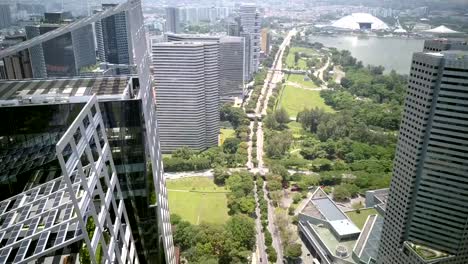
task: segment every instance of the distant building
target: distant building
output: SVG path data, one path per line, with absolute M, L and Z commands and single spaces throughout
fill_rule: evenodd
M 242 30 L 241 36 L 248 38 L 244 35 L 249 35 L 250 39 L 249 40 L 249 53 L 250 58 L 249 60 L 250 64 L 249 71 L 249 77 L 258 70 L 259 65 L 260 45 L 260 15 L 255 4 L 242 4 L 239 9 L 240 21 L 241 30 Z
M 10 27 L 12 24 L 12 19 L 10 7 L 8 4 L 4 4 L 0 5 L 0 29 Z
M 172 42 L 154 43 L 152 47 L 153 75 L 156 98 L 156 105 L 160 136 L 161 148 L 164 153 L 170 153 L 178 148 L 186 146 L 196 150 L 203 150 L 210 147 L 217 146 L 219 130 L 219 92 L 220 86 L 219 63 L 219 42 L 200 42 L 180 41 Z
M 81 69 L 88 66 L 96 64 L 95 46 L 94 41 L 92 26 L 89 24 L 74 31 L 62 35 L 58 37 L 39 44 L 29 49 L 31 59 L 33 74 L 34 78 L 58 77 L 73 76 L 78 75 Z M 32 26 L 26 26 L 26 36 L 29 39 L 39 36 L 63 26 L 62 24 L 40 24 Z
M 201 35 L 189 34 L 170 34 L 166 34 L 167 41 L 173 41 L 216 42 L 220 44 L 219 53 L 220 83 L 220 89 L 219 93 L 221 102 L 226 102 L 234 100 L 234 98 L 243 96 L 244 90 L 244 51 L 245 47 L 244 38 L 240 37 L 224 36 Z
M 179 33 L 181 33 L 180 22 L 180 15 L 179 8 L 175 7 L 166 7 L 166 32 Z
M 331 26 L 334 28 L 344 30 L 385 30 L 389 29 L 388 25 L 384 22 L 378 18 L 370 14 L 366 13 L 354 13 L 344 17 L 334 22 Z
M 133 64 L 133 57 L 131 53 L 131 42 L 128 41 L 129 27 L 127 19 L 127 15 L 125 11 L 121 12 L 105 18 L 95 23 L 95 30 L 98 52 L 98 57 L 101 62 L 106 62 L 110 64 L 125 65 L 129 65 Z M 127 74 L 131 72 L 127 69 L 117 69 L 117 74 Z M 103 4 L 102 7 L 105 10 L 116 6 L 116 4 Z
M 447 39 L 433 39 L 431 40 L 425 40 L 424 45 L 423 51 L 426 52 L 438 52 L 448 50 L 468 50 L 468 41 L 459 40 Z
M 323 264 L 336 264 L 334 263 L 348 264 L 375 263 L 383 221 L 383 217 L 377 214 L 372 214 L 368 216 L 362 230 L 358 228 L 346 214 L 342 212 L 338 206 L 331 200 L 321 188 L 317 188 L 299 213 L 299 234 L 302 239 L 314 258 Z
M 31 62 L 28 48 L 23 50 L 18 52 L 14 55 L 11 55 L 3 58 L 4 73 L 3 76 L 0 76 L 1 79 L 24 79 L 33 77 L 32 73 Z M 26 40 L 26 37 L 23 35 L 19 35 L 15 36 L 6 36 L 4 40 L 0 44 L 0 50 L 13 46 L 22 42 Z
M 414 53 L 409 78 L 393 169 L 393 174 L 388 198 L 381 242 L 378 258 L 380 264 L 416 264 L 433 263 L 456 264 L 467 263 L 468 255 L 466 223 L 468 222 L 468 211 L 466 207 L 468 200 L 468 189 L 467 176 L 468 166 L 466 154 L 468 150 L 468 91 L 467 87 L 468 73 L 468 51 L 464 50 L 432 51 L 434 45 L 438 49 L 444 45 L 436 45 L 432 42 L 427 42 L 425 46 L 430 51 Z
M 267 28 L 263 28 L 261 31 L 261 49 L 265 55 L 268 55 L 270 50 L 270 43 L 271 37 L 268 29 Z

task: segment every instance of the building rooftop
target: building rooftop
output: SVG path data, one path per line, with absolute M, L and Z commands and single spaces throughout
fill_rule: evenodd
M 18 104 L 23 103 L 27 103 L 23 100 L 29 100 L 31 104 L 35 100 L 45 100 L 55 98 L 57 99 L 70 97 L 89 96 L 95 94 L 101 98 L 108 97 L 124 99 L 128 99 L 133 98 L 133 77 L 129 76 L 116 76 L 114 77 L 82 77 L 68 78 L 46 79 L 9 80 L 0 81 L 0 104 L 4 101 L 17 101 Z
M 371 258 L 376 259 L 380 242 L 381 232 L 382 232 L 383 222 L 384 218 L 379 215 L 370 215 L 367 220 L 357 241 L 353 250 L 353 253 L 357 255 L 358 258 L 366 263 L 368 263 Z
M 353 234 L 358 234 L 360 231 L 358 227 L 346 216 L 328 196 L 318 195 L 318 193 L 324 192 L 319 188 L 304 209 L 306 209 L 303 213 L 311 212 L 313 214 L 309 216 L 315 217 L 319 216 L 318 218 L 328 221 L 330 225 L 336 233 L 340 236 L 345 236 Z

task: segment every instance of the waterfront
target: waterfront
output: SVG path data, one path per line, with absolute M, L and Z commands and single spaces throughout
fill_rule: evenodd
M 424 40 L 422 39 L 401 38 L 393 37 L 389 38 L 379 37 L 374 37 L 352 36 L 348 35 L 344 36 L 329 36 L 313 35 L 308 39 L 312 42 L 319 42 L 323 44 L 327 47 L 334 47 L 338 49 L 345 49 L 350 51 L 353 56 L 362 61 L 365 65 L 369 64 L 376 65 L 381 65 L 385 67 L 385 71 L 388 72 L 392 69 L 401 74 L 408 74 L 410 68 L 411 60 L 413 52 L 422 51 Z

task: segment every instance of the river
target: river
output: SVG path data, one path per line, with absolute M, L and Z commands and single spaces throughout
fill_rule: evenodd
M 365 65 L 369 64 L 374 65 L 381 65 L 385 67 L 385 71 L 388 72 L 393 69 L 400 74 L 408 74 L 410 67 L 412 55 L 415 52 L 422 51 L 424 40 L 422 39 L 399 38 L 395 37 L 389 38 L 378 37 L 346 36 L 327 36 L 313 35 L 308 39 L 312 42 L 319 42 L 323 44 L 327 47 L 334 47 L 338 49 L 345 49 L 350 51 L 353 56 L 362 61 Z

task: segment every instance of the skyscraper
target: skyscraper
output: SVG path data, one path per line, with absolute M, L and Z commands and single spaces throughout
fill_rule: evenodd
M 0 111 L 11 126 L 1 126 L 0 131 L 2 140 L 0 144 L 0 200 L 6 200 L 9 205 L 1 210 L 8 218 L 2 218 L 2 241 L 11 240 L 8 249 L 0 250 L 1 262 L 26 250 L 26 258 L 40 245 L 37 257 L 53 257 L 55 262 L 58 256 L 71 255 L 64 262 L 75 262 L 83 243 L 77 240 L 83 238 L 89 247 L 85 234 L 92 229 L 93 223 L 89 221 L 89 215 L 95 217 L 92 207 L 81 206 L 93 202 L 99 209 L 99 224 L 105 217 L 106 223 L 97 227 L 99 234 L 109 232 L 111 236 L 104 235 L 104 239 L 98 240 L 100 235 L 91 241 L 92 252 L 101 241 L 103 260 L 117 261 L 116 257 L 121 257 L 122 262 L 136 263 L 136 253 L 140 263 L 175 263 L 169 211 L 161 158 L 156 110 L 149 69 L 149 53 L 146 47 L 141 1 L 132 0 L 108 9 L 44 34 L 41 38 L 31 39 L 1 51 L 0 58 L 12 55 L 21 50 L 37 46 L 83 28 L 106 17 L 127 11 L 129 26 L 129 39 L 132 43 L 138 75 L 124 76 L 52 78 L 46 79 L 0 82 Z M 37 229 L 32 227 L 33 223 L 19 223 L 19 209 L 27 215 L 26 198 L 11 200 L 14 195 L 28 195 L 35 192 L 39 195 L 50 194 L 52 198 L 46 205 L 52 217 L 41 219 Z M 68 189 L 66 194 L 61 191 L 60 177 L 68 177 L 75 167 L 81 178 L 86 177 L 92 184 L 101 185 L 104 192 L 111 190 L 111 194 L 99 195 L 100 199 L 91 202 L 87 193 Z M 55 217 L 54 202 L 71 200 L 76 193 L 80 210 L 75 209 L 80 225 L 68 224 L 67 210 L 60 211 L 60 217 Z M 27 239 L 24 224 L 39 238 L 27 245 L 14 242 L 19 237 Z M 102 170 L 111 170 L 110 182 L 101 177 L 97 180 L 93 177 Z M 92 108 L 83 107 L 95 93 L 102 114 L 97 114 L 97 106 L 91 100 Z M 118 202 L 117 211 L 107 205 L 114 199 L 124 200 L 125 208 Z M 123 233 L 114 238 L 110 229 L 124 229 Z M 52 183 L 51 190 L 35 188 L 44 183 Z M 116 179 L 121 187 L 121 193 L 115 191 Z M 75 149 L 81 153 L 85 149 L 86 157 L 75 154 Z M 54 246 L 65 239 L 59 250 Z M 92 158 L 96 162 L 92 165 L 85 161 Z M 92 122 L 99 122 L 99 127 L 91 126 Z M 108 144 L 101 142 L 107 134 Z M 35 231 L 44 231 L 44 238 Z M 125 209 L 128 219 L 121 215 Z M 99 206 L 104 201 L 108 207 Z M 9 226 L 5 233 L 3 224 Z M 115 248 L 122 248 L 119 255 Z M 8 210 L 15 208 L 14 212 L 4 212 Z M 89 113 L 83 118 L 82 112 Z M 10 232 L 19 228 L 20 232 Z M 101 192 L 97 188 L 94 194 Z
M 156 105 L 160 134 L 162 152 L 169 153 L 180 147 L 186 146 L 197 150 L 201 150 L 218 145 L 219 123 L 219 53 L 219 43 L 215 42 L 170 42 L 156 43 L 152 46 L 154 78 L 156 90 Z
M 179 33 L 181 33 L 180 24 L 180 18 L 179 9 L 176 7 L 166 7 L 166 32 Z
M 5 28 L 11 27 L 12 21 L 10 6 L 8 4 L 4 4 L 0 5 L 0 29 Z
M 257 71 L 259 66 L 260 41 L 260 16 L 258 12 L 255 4 L 247 3 L 241 5 L 239 10 L 240 18 L 240 24 L 242 28 L 243 33 L 250 35 L 250 70 L 249 75 Z
M 48 40 L 30 48 L 30 53 L 33 72 L 33 76 L 36 78 L 61 77 L 78 75 L 81 69 L 88 66 L 96 64 L 95 48 L 92 27 L 90 24 L 84 26 L 53 39 Z M 48 23 L 31 26 L 26 26 L 26 35 L 29 40 L 64 26 L 63 24 L 46 24 Z
M 261 49 L 265 55 L 267 55 L 269 54 L 270 44 L 270 36 L 269 31 L 267 28 L 263 28 L 261 31 Z
M 2 79 L 18 79 L 33 78 L 32 73 L 31 62 L 29 52 L 27 49 L 19 52 L 13 55 L 3 58 L 3 63 L 5 70 L 5 75 Z M 21 43 L 27 38 L 23 35 L 17 35 L 15 36 L 6 36 L 4 40 L 0 44 L 0 50 Z
M 386 210 L 382 236 L 378 257 L 378 264 L 408 264 L 431 263 L 456 264 L 468 263 L 468 234 L 467 230 L 468 216 L 468 183 L 467 179 L 468 167 L 466 152 L 468 152 L 468 52 L 457 50 L 417 52 L 413 56 L 403 115 L 394 164 L 393 175 Z
M 133 64 L 133 58 L 130 53 L 131 48 L 129 45 L 132 43 L 128 41 L 129 28 L 127 16 L 127 12 L 124 11 L 105 18 L 95 23 L 95 28 L 98 51 L 98 56 L 100 61 L 112 64 L 127 65 Z M 116 6 L 116 4 L 102 4 L 103 10 Z M 129 69 L 118 69 L 117 73 L 129 73 Z
M 220 88 L 219 93 L 221 102 L 226 102 L 231 101 L 236 97 L 243 97 L 244 88 L 244 48 L 245 50 L 244 38 L 240 37 L 207 35 L 185 34 L 175 34 L 167 33 L 166 35 L 167 41 L 182 41 L 205 42 L 215 42 L 220 44 L 219 53 L 219 58 L 218 62 L 220 70 Z

